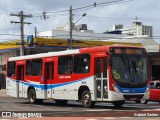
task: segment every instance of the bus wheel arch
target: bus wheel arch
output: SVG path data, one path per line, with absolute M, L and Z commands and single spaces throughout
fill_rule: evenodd
M 90 91 L 88 87 L 86 86 L 80 86 L 79 90 L 78 91 L 78 99 L 81 100 L 81 98 L 83 91 L 87 90 Z
M 88 108 L 94 107 L 95 103 L 95 102 L 91 100 L 91 94 L 89 88 L 86 86 L 82 86 L 79 88 L 78 95 L 80 101 L 81 99 L 83 107 Z

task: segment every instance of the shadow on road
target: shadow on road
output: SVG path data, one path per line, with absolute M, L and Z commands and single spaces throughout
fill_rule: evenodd
M 138 110 L 142 110 L 147 108 L 147 105 L 132 103 L 133 102 L 128 102 L 121 107 L 116 107 L 113 105 L 111 104 L 113 103 L 97 103 L 94 105 L 96 106 L 90 109 L 94 110 L 92 111 L 100 109 L 103 110 L 104 108 L 104 111 L 108 109 L 109 110 L 123 110 L 121 111 L 126 110 L 133 110 L 131 111 Z M 60 106 L 62 105 L 57 105 L 54 101 L 52 102 L 47 102 L 49 101 L 45 102 L 45 101 L 41 104 L 33 104 L 36 106 L 40 106 L 38 105 L 43 106 L 52 106 L 62 108 L 60 107 L 67 108 L 80 108 L 84 110 L 87 109 L 87 110 L 91 108 L 84 108 L 83 108 L 82 104 L 79 102 L 75 102 L 69 101 L 66 105 Z M 20 104 L 26 104 L 31 105 L 29 102 L 20 102 Z

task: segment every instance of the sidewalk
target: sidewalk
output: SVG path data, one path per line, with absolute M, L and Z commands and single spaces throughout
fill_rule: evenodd
M 0 92 L 0 96 L 4 96 L 2 97 L 8 96 L 6 93 L 6 89 L 1 89 Z

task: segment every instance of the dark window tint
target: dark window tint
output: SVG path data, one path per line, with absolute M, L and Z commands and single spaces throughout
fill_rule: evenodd
M 48 80 L 49 79 L 53 79 L 54 78 L 53 74 L 54 76 L 54 63 L 50 62 L 45 64 L 46 68 L 45 66 L 46 71 L 45 69 L 46 75 L 46 79 Z
M 82 55 L 75 55 L 74 60 L 74 72 L 77 73 L 89 73 L 90 71 L 90 55 L 88 54 L 84 54 Z
M 58 73 L 61 74 L 71 74 L 72 73 L 72 69 L 73 57 L 71 56 L 62 56 L 64 57 L 59 57 L 58 62 Z
M 96 59 L 95 66 L 95 74 L 97 78 L 101 78 L 101 72 L 100 59 Z
M 42 75 L 42 59 L 35 59 L 37 60 L 32 60 L 31 65 L 31 75 L 35 76 L 39 76 Z
M 31 62 L 32 61 L 28 60 L 26 62 L 26 74 L 27 76 L 31 75 Z
M 160 89 L 160 82 L 157 82 L 156 85 L 156 89 Z
M 14 76 L 15 76 L 15 67 L 16 65 L 14 61 L 12 62 L 8 62 L 8 73 L 7 74 L 9 77 Z
M 155 87 L 154 88 L 154 83 L 152 83 L 154 82 L 150 83 L 150 89 L 154 89 Z
M 160 69 L 160 65 L 152 65 L 152 80 L 160 80 L 160 74 L 159 73 Z
M 103 61 L 103 78 L 107 78 L 107 58 L 104 58 Z

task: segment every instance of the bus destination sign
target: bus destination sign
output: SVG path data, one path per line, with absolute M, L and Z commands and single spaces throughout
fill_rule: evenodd
M 138 54 L 139 55 L 144 53 L 144 49 L 130 48 L 112 48 L 111 51 L 111 53 L 116 54 Z

